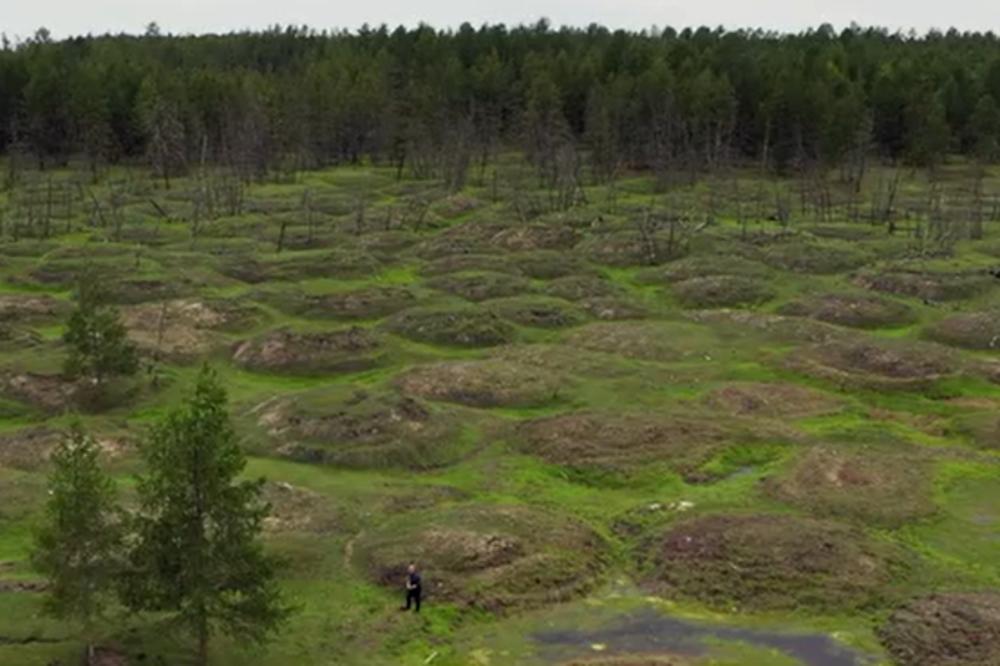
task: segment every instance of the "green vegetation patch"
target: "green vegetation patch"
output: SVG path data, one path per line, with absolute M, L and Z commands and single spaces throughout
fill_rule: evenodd
M 815 611 L 841 611 L 875 607 L 897 598 L 908 569 L 907 557 L 897 548 L 868 536 L 859 530 L 839 523 L 787 515 L 713 515 L 686 520 L 672 526 L 649 544 L 649 563 L 643 577 L 647 585 L 660 594 L 694 599 L 720 610 L 745 611 L 809 609 Z
M 773 298 L 775 294 L 774 290 L 767 282 L 749 277 L 719 275 L 717 276 L 697 277 L 684 280 L 675 284 L 673 290 L 679 302 L 685 307 L 695 309 L 727 308 L 759 305 Z
M 253 441 L 261 442 L 266 450 L 299 462 L 359 468 L 399 468 L 422 469 L 438 467 L 454 462 L 467 452 L 471 444 L 453 412 L 389 392 L 369 392 L 342 385 L 334 386 L 266 401 L 255 406 L 246 413 L 246 427 Z
M 953 315 L 945 318 L 933 324 L 926 329 L 926 335 L 933 340 L 958 347 L 971 349 L 1000 351 L 1000 310 L 989 310 L 991 311 L 967 312 Z
M 548 605 L 573 599 L 595 587 L 607 557 L 607 548 L 602 539 L 586 525 L 567 515 L 520 505 L 485 505 L 463 504 L 419 514 L 406 513 L 395 517 L 375 530 L 360 537 L 354 545 L 354 562 L 374 583 L 401 590 L 407 564 L 415 560 L 424 572 L 423 589 L 429 603 L 448 601 L 464 606 L 495 612 Z
M 910 447 L 894 448 L 858 447 L 826 445 L 808 449 L 783 473 L 766 480 L 762 488 L 768 496 L 801 508 L 820 516 L 849 518 L 889 527 L 932 516 L 937 509 L 933 500 L 932 476 L 928 463 L 918 451 Z
M 912 600 L 897 609 L 878 633 L 881 640 L 897 662 L 904 666 L 993 666 L 1000 654 L 1000 591 L 982 591 L 978 592 L 933 594 Z
M 374 367 L 380 363 L 384 355 L 384 345 L 380 336 L 367 329 L 352 327 L 347 329 L 321 332 L 298 332 L 287 329 L 276 330 L 236 346 L 232 361 L 248 369 L 260 372 L 272 372 L 313 375 L 360 372 Z
M 572 387 L 564 376 L 542 368 L 495 359 L 447 362 L 418 366 L 406 372 L 395 381 L 404 394 L 427 399 L 458 403 L 475 407 L 538 407 L 560 400 L 560 395 Z
M 778 312 L 785 315 L 809 317 L 828 323 L 855 328 L 868 329 L 906 325 L 914 323 L 917 319 L 915 311 L 904 303 L 872 294 L 844 293 L 827 293 L 813 296 L 807 296 L 791 301 L 780 308 Z
M 472 306 L 438 306 L 413 308 L 397 313 L 386 321 L 387 329 L 406 338 L 421 342 L 462 347 L 490 347 L 512 342 L 516 337 L 516 328 L 494 313 Z

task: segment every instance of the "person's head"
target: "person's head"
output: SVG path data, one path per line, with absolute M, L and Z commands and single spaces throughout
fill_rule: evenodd
M 407 569 L 410 574 L 415 573 L 417 568 L 416 569 L 416 565 L 413 561 L 408 565 Z

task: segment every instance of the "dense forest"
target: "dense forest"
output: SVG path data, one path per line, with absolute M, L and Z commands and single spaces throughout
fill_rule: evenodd
M 43 169 L 80 158 L 96 173 L 105 165 L 146 160 L 165 181 L 199 163 L 223 164 L 253 178 L 271 172 L 369 160 L 420 176 L 446 177 L 488 160 L 502 148 L 516 146 L 553 179 L 566 160 L 587 160 L 597 178 L 609 178 L 627 168 L 712 170 L 723 164 L 756 164 L 780 173 L 815 166 L 838 167 L 846 179 L 858 178 L 868 157 L 932 168 L 950 153 L 985 162 L 1000 158 L 1000 38 L 991 33 L 904 34 L 854 27 L 838 33 L 828 26 L 794 35 L 760 31 L 688 30 L 612 31 L 601 27 L 552 29 L 544 20 L 532 26 L 463 26 L 457 30 L 364 28 L 354 32 L 318 32 L 301 28 L 276 28 L 267 32 L 201 36 L 166 36 L 153 24 L 143 36 L 97 36 L 54 41 L 45 29 L 17 45 L 5 40 L 0 55 L 0 151 Z

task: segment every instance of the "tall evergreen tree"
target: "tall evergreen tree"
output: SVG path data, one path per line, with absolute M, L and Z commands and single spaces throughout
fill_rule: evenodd
M 128 559 L 132 567 L 124 580 L 125 599 L 132 609 L 171 613 L 197 640 L 198 664 L 207 664 L 210 636 L 219 633 L 262 643 L 283 624 L 289 613 L 276 584 L 276 562 L 264 553 L 258 537 L 269 508 L 261 499 L 262 481 L 239 481 L 246 462 L 229 419 L 226 393 L 216 373 L 207 367 L 200 373 L 193 394 L 156 426 L 142 451 L 148 470 L 138 483 L 139 501 L 136 541 Z
M 77 305 L 68 322 L 63 339 L 70 349 L 64 365 L 64 373 L 72 378 L 87 377 L 99 390 L 109 376 L 134 374 L 138 369 L 138 355 L 136 347 L 128 338 L 126 329 L 117 310 L 103 302 L 102 288 L 96 276 L 88 271 L 82 276 L 77 289 Z

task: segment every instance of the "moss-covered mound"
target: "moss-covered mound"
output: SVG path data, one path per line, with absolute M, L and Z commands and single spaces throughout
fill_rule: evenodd
M 652 240 L 635 231 L 621 231 L 612 233 L 592 236 L 584 240 L 576 247 L 576 251 L 589 260 L 598 264 L 618 267 L 655 266 L 684 255 L 682 249 L 675 245 L 672 250 L 666 232 L 660 232 Z
M 954 273 L 896 270 L 883 272 L 864 272 L 855 277 L 855 283 L 864 288 L 885 293 L 922 299 L 931 302 L 945 302 L 969 299 L 995 286 L 995 280 L 985 272 L 966 272 Z
M 412 308 L 398 313 L 386 321 L 387 330 L 419 342 L 466 347 L 490 347 L 512 342 L 516 336 L 515 328 L 496 314 L 478 307 L 441 306 L 433 307 Z
M 541 296 L 522 297 L 499 299 L 484 304 L 492 311 L 504 318 L 523 326 L 552 329 L 565 328 L 579 325 L 585 322 L 588 318 L 584 310 L 572 303 L 561 299 Z
M 58 430 L 46 427 L 34 427 L 0 435 L 0 467 L 24 470 L 36 470 L 44 464 L 63 436 Z
M 912 600 L 896 610 L 879 632 L 881 640 L 895 660 L 901 666 L 996 666 L 1000 661 L 1000 591 L 934 594 Z
M 966 415 L 956 418 L 951 430 L 952 434 L 956 434 L 968 438 L 977 447 L 988 450 L 1000 451 L 1000 413 L 992 411 Z
M 247 412 L 247 427 L 252 440 L 264 445 L 264 449 L 296 461 L 359 468 L 396 468 L 425 469 L 439 467 L 456 461 L 468 448 L 456 416 L 449 411 L 429 406 L 417 400 L 390 393 L 369 393 L 337 385 L 259 404 Z
M 543 606 L 575 598 L 595 587 L 604 566 L 606 547 L 598 535 L 587 526 L 568 516 L 523 506 L 462 504 L 422 514 L 400 514 L 359 538 L 353 547 L 354 563 L 376 583 L 395 589 L 401 586 L 408 562 L 415 561 L 423 571 L 423 589 L 428 601 L 445 601 L 493 612 Z
M 325 332 L 297 332 L 285 329 L 273 331 L 255 339 L 240 344 L 234 349 L 233 362 L 254 371 L 299 374 L 322 374 L 358 372 L 372 368 L 379 363 L 384 353 L 383 344 L 379 336 L 366 329 L 354 327 L 348 329 Z
M 763 260 L 773 267 L 804 274 L 832 274 L 852 270 L 860 267 L 871 260 L 870 256 L 853 246 L 831 242 L 822 243 L 803 241 L 781 243 L 764 250 Z
M 374 256 L 360 248 L 342 248 L 330 251 L 291 252 L 260 259 L 261 254 L 227 257 L 218 265 L 218 271 L 224 275 L 251 284 L 257 284 L 268 281 L 296 281 L 315 278 L 359 278 L 373 275 L 381 269 L 381 264 Z
M 579 303 L 593 318 L 609 322 L 644 319 L 649 315 L 646 308 L 630 299 L 617 297 L 599 297 L 585 299 Z
M 916 315 L 912 308 L 903 303 L 873 294 L 839 293 L 829 293 L 799 298 L 786 304 L 779 310 L 780 314 L 808 317 L 829 323 L 856 328 L 867 329 L 905 325 L 913 323 L 916 319 Z
M 800 418 L 825 414 L 837 411 L 842 408 L 843 402 L 831 395 L 796 384 L 788 383 L 734 382 L 712 389 L 703 400 L 708 407 L 731 415 L 774 418 Z
M 679 282 L 692 279 L 719 276 L 729 276 L 761 279 L 767 277 L 771 272 L 767 266 L 756 261 L 738 256 L 711 254 L 700 254 L 673 261 L 663 266 L 641 271 L 637 277 L 640 282 L 646 284 L 658 284 Z
M 530 283 L 523 278 L 505 273 L 481 272 L 469 272 L 444 275 L 426 280 L 426 286 L 475 302 L 491 299 L 507 297 L 523 294 L 531 290 Z
M 696 277 L 676 283 L 673 290 L 679 302 L 685 307 L 695 309 L 728 308 L 760 305 L 774 297 L 774 292 L 767 282 L 748 277 L 726 276 Z
M 928 327 L 926 331 L 927 336 L 936 341 L 955 346 L 970 349 L 1000 351 L 1000 310 L 992 310 L 977 312 L 969 312 L 953 315 L 945 318 Z
M 596 275 L 569 275 L 550 281 L 542 290 L 547 295 L 573 301 L 595 298 L 609 298 L 622 296 L 622 290 L 610 282 Z
M 509 251 L 547 250 L 567 250 L 573 248 L 581 239 L 580 234 L 572 228 L 562 224 L 554 223 L 552 224 L 540 224 L 518 225 L 499 231 L 490 240 L 490 244 L 501 249 Z
M 5 398 L 26 404 L 32 408 L 51 414 L 57 413 L 72 409 L 78 405 L 83 395 L 80 384 L 59 375 L 40 374 L 28 372 L 7 372 L 0 375 L 0 394 Z
M 691 598 L 718 609 L 755 611 L 809 609 L 815 611 L 843 611 L 883 605 L 897 595 L 897 585 L 907 573 L 907 558 L 896 548 L 867 536 L 859 530 L 834 522 L 784 515 L 714 515 L 687 520 L 672 526 L 662 535 L 652 540 L 644 580 L 654 591 L 666 596 Z
M 619 355 L 626 358 L 651 361 L 675 361 L 702 354 L 714 348 L 718 341 L 709 328 L 682 322 L 600 322 L 586 325 L 569 333 L 565 340 L 569 345 L 587 350 Z
M 534 279 L 549 280 L 586 272 L 588 268 L 585 262 L 579 257 L 569 253 L 550 250 L 540 250 L 536 251 L 520 253 L 509 256 L 508 260 L 512 262 L 522 274 Z
M 486 360 L 446 362 L 415 367 L 397 378 L 397 384 L 405 394 L 428 399 L 459 403 L 475 407 L 536 407 L 558 400 L 560 393 L 569 389 L 569 381 L 563 376 L 540 368 L 493 359 Z
M 0 322 L 24 323 L 50 320 L 65 317 L 71 308 L 70 303 L 45 295 L 11 294 L 0 294 Z
M 409 288 L 397 286 L 372 286 L 358 289 L 322 294 L 304 294 L 296 290 L 281 290 L 263 294 L 263 300 L 286 312 L 307 318 L 320 319 L 364 320 L 384 317 L 416 305 L 418 296 Z
M 421 270 L 421 274 L 430 277 L 445 275 L 455 273 L 473 272 L 480 271 L 517 274 L 521 272 L 505 256 L 493 254 L 456 254 L 438 258 L 428 262 Z
M 808 449 L 785 473 L 767 480 L 764 485 L 765 492 L 775 499 L 800 507 L 820 516 L 838 516 L 886 526 L 895 526 L 932 515 L 936 508 L 932 498 L 931 476 L 927 466 L 916 451 L 887 450 L 872 448 L 852 449 L 845 447 L 824 446 Z
M 792 353 L 788 360 L 788 365 L 795 370 L 845 386 L 865 387 L 879 389 L 917 389 L 924 388 L 955 373 L 957 366 L 955 359 L 943 349 L 927 344 L 891 342 L 858 338 L 805 347 Z

